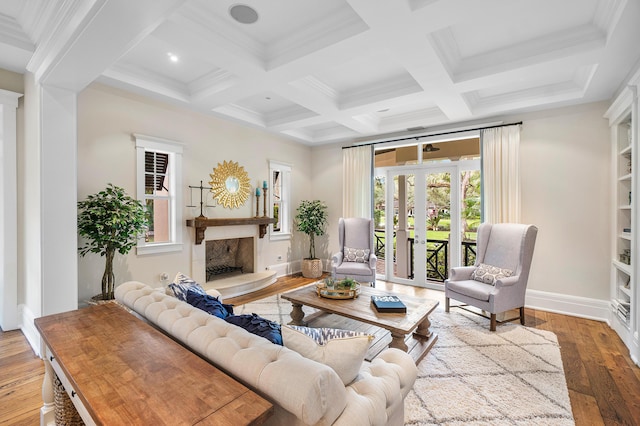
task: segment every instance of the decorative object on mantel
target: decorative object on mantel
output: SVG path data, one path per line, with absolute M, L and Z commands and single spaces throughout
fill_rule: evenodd
M 255 217 L 259 217 L 259 199 L 261 194 L 260 189 L 261 188 L 256 188 L 255 195 L 256 199 L 256 203 L 255 205 L 256 209 L 256 213 Z
M 263 181 L 263 190 L 264 194 L 263 205 L 263 217 L 267 217 L 267 193 L 268 191 L 267 180 Z
M 200 186 L 193 186 L 189 185 L 189 187 L 191 191 L 191 200 L 190 205 L 186 206 L 189 207 L 196 207 L 193 203 L 192 199 L 193 189 L 199 189 L 200 191 L 200 218 L 206 218 L 206 217 L 203 213 L 203 208 L 205 207 L 205 203 L 203 200 L 203 191 L 206 189 L 210 190 L 213 188 L 209 187 L 204 187 L 203 185 L 203 181 L 200 181 Z M 216 207 L 211 205 L 210 205 L 206 205 L 206 207 Z
M 326 204 L 319 200 L 303 200 L 297 209 L 297 213 L 295 219 L 297 230 L 309 235 L 309 257 L 302 260 L 302 275 L 307 278 L 319 278 L 322 274 L 322 263 L 320 259 L 316 258 L 315 247 L 315 236 L 320 236 L 324 235 L 328 219 Z
M 250 194 L 250 181 L 246 171 L 236 162 L 225 160 L 221 165 L 220 162 L 210 175 L 211 179 L 210 184 L 212 193 L 217 202 L 226 208 L 238 208 L 244 205 Z
M 248 225 L 259 225 L 259 238 L 263 238 L 267 231 L 268 225 L 276 222 L 276 219 L 266 217 L 258 217 L 256 218 L 195 218 L 186 220 L 186 226 L 195 228 L 195 244 L 197 245 L 201 244 L 205 237 L 205 232 L 207 227 L 216 226 Z
M 78 202 L 78 234 L 86 239 L 84 246 L 79 247 L 79 253 L 82 257 L 89 253 L 96 253 L 106 257 L 105 269 L 102 279 L 102 294 L 93 298 L 99 300 L 109 300 L 114 299 L 114 285 L 113 260 L 116 251 L 122 254 L 127 254 L 137 243 L 138 237 L 143 237 L 148 227 L 147 210 L 144 205 L 137 200 L 127 195 L 123 188 L 108 184 L 106 189 L 93 195 L 89 195 L 86 200 Z

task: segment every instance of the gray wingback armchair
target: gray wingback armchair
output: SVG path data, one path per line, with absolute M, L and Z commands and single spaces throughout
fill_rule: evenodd
M 495 314 L 518 308 L 519 316 L 501 322 L 519 319 L 524 326 L 524 306 L 527 283 L 538 229 L 533 225 L 513 224 L 507 223 L 495 224 L 483 223 L 478 227 L 476 258 L 474 266 L 452 268 L 448 278 L 445 282 L 445 311 L 449 312 L 451 298 L 457 300 L 469 305 L 490 313 L 490 330 L 495 332 L 497 319 Z
M 377 258 L 374 251 L 374 225 L 373 220 L 364 218 L 340 218 L 338 226 L 339 251 L 332 256 L 332 275 L 333 279 L 351 278 L 357 281 L 364 282 L 368 282 L 375 287 L 376 266 Z

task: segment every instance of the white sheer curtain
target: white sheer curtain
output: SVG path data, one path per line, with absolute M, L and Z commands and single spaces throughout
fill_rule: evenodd
M 484 207 L 484 221 L 491 223 L 502 223 L 506 222 L 515 223 L 520 223 L 520 184 L 519 159 L 520 125 L 512 125 L 481 130 L 482 156 L 483 195 Z
M 343 217 L 356 217 L 371 218 L 372 204 L 372 189 L 371 185 L 372 177 L 372 145 L 355 147 L 343 149 Z

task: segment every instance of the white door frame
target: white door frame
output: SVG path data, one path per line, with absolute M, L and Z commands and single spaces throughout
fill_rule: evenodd
M 461 213 L 460 196 L 460 176 L 462 171 L 480 169 L 480 160 L 465 160 L 448 163 L 431 163 L 383 168 L 376 169 L 376 175 L 385 175 L 385 222 L 385 253 L 393 254 L 393 239 L 394 225 L 393 221 L 394 197 L 394 176 L 415 174 L 415 186 L 414 199 L 416 207 L 423 201 L 425 206 L 427 202 L 426 185 L 425 179 L 427 175 L 437 173 L 450 173 L 451 184 L 450 195 L 450 208 L 451 224 L 449 246 L 449 256 L 450 266 L 458 266 L 461 258 L 461 242 L 460 217 Z M 414 208 L 414 259 L 425 259 L 414 264 L 414 274 L 413 279 L 397 277 L 393 275 L 393 255 L 385 256 L 385 276 L 379 277 L 383 280 L 433 289 L 442 289 L 442 284 L 428 283 L 426 275 L 426 257 L 427 251 L 426 228 L 426 209 Z M 424 181 L 425 185 L 417 184 Z

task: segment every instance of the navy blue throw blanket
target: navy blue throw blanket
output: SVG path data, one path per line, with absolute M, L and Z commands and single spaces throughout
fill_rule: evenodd
M 189 289 L 186 296 L 186 301 L 191 305 L 219 318 L 224 319 L 233 314 L 233 305 L 224 304 L 218 300 L 218 298 Z
M 254 313 L 253 314 L 235 315 L 231 315 L 225 318 L 226 321 L 230 323 L 243 328 L 249 332 L 265 338 L 275 344 L 283 345 L 280 324 L 261 317 Z

